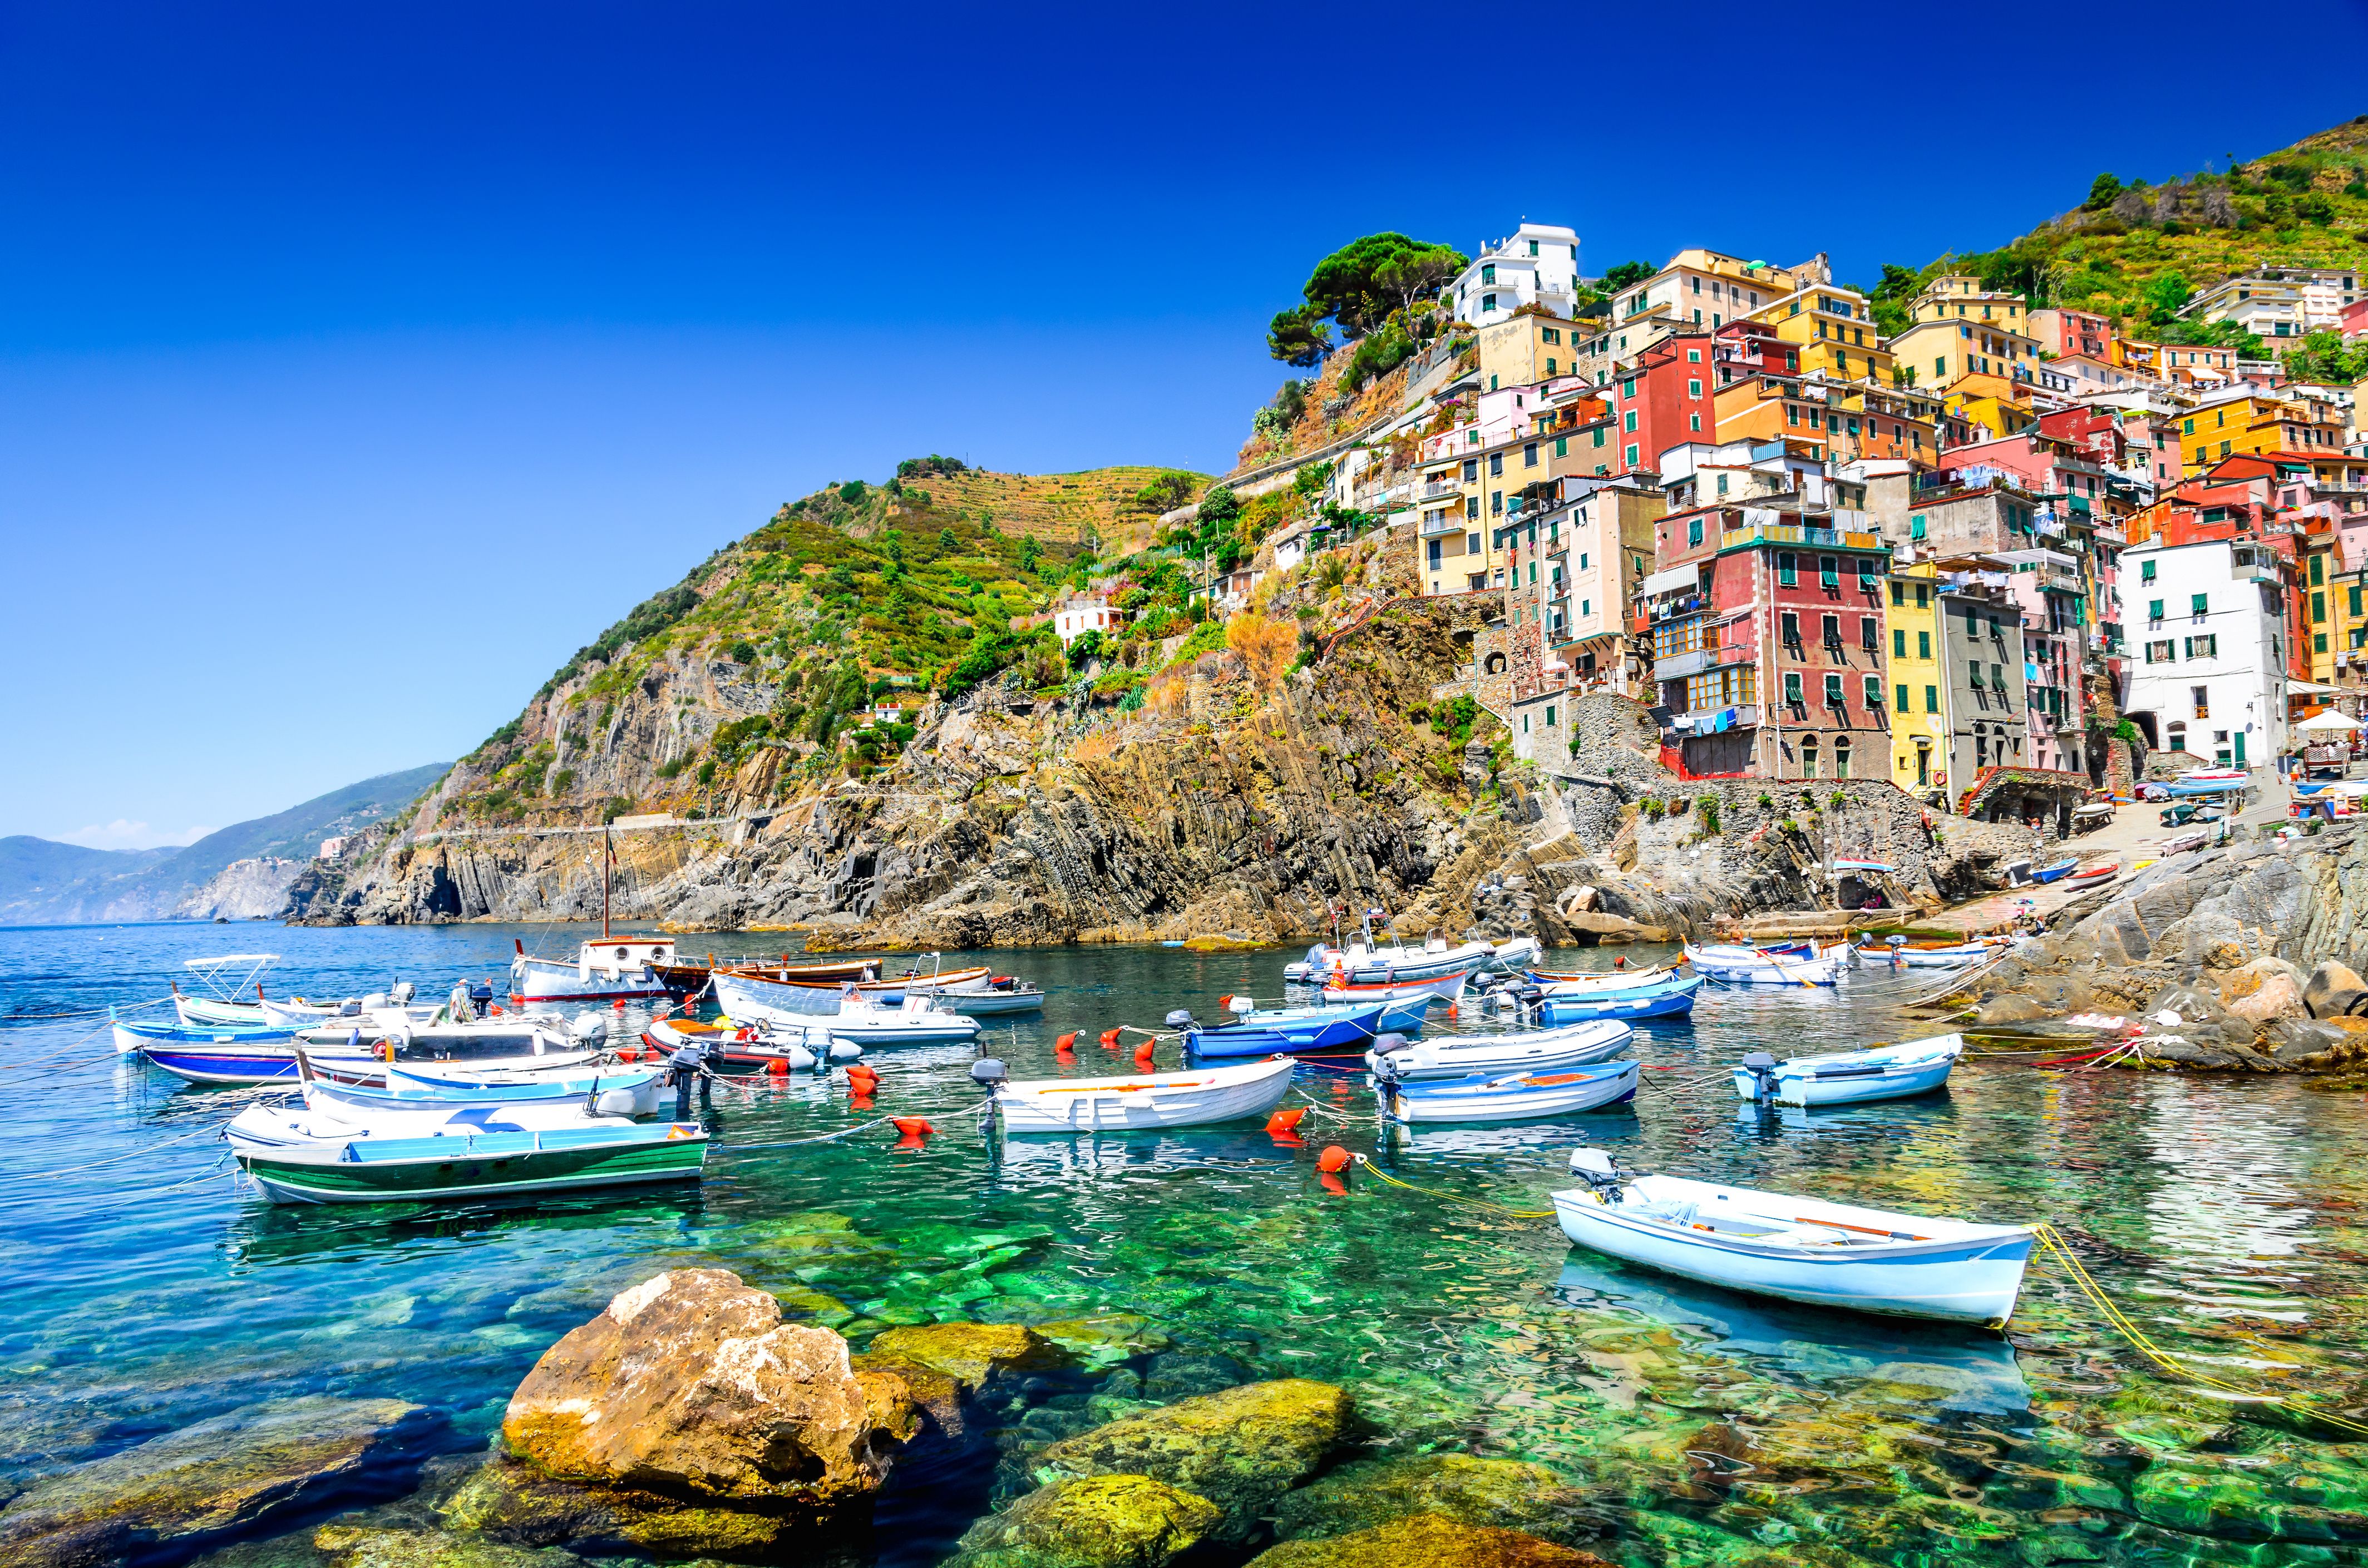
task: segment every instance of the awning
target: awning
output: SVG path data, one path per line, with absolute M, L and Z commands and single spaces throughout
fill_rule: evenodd
M 2363 726 L 2360 721 L 2336 710 L 2329 709 L 2294 725 L 2296 731 L 2322 733 L 2360 731 Z
M 1651 597 L 1680 589 L 1695 587 L 1699 582 L 1698 565 L 1691 563 L 1652 574 L 1644 580 L 1640 589 L 1645 596 Z
M 2286 683 L 2289 694 L 2330 695 L 2345 695 L 2345 688 L 2325 684 L 2296 680 L 2290 680 Z

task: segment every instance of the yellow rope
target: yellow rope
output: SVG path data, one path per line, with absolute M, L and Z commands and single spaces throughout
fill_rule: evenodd
M 2268 1403 L 2301 1419 L 2318 1421 L 2353 1437 L 2368 1437 L 2368 1425 L 2295 1399 L 2259 1393 L 2189 1368 L 2159 1346 L 2105 1294 L 2053 1226 L 2042 1222 L 2033 1229 L 2039 1240 L 2065 1268 L 2080 1290 L 2100 1312 L 2111 1326 L 2163 1371 L 2254 1401 Z
M 1511 1218 L 1527 1219 L 1555 1218 L 1555 1210 L 1519 1210 L 1486 1200 L 1427 1189 L 1389 1175 L 1372 1165 L 1368 1156 L 1359 1153 L 1352 1156 L 1354 1163 L 1373 1177 L 1394 1186 L 1444 1202 L 1461 1204 L 1490 1211 Z

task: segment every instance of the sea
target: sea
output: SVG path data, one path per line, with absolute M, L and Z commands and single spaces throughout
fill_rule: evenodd
M 1979 1041 L 1942 1095 L 1864 1108 L 1768 1113 L 1736 1100 L 1727 1072 L 1748 1051 L 1806 1054 L 1944 1031 L 1904 1007 L 1937 983 L 1930 971 L 1859 971 L 1836 988 L 1707 990 L 1691 1019 L 1638 1027 L 1645 1088 L 1631 1106 L 1531 1124 L 1384 1130 L 1353 1059 L 1304 1064 L 1296 1136 L 1247 1123 L 1160 1133 L 1000 1139 L 981 1125 L 971 1048 L 880 1048 L 878 1112 L 851 1109 L 843 1082 L 809 1074 L 732 1085 L 704 1114 L 717 1142 L 699 1185 L 501 1205 L 273 1206 L 236 1174 L 220 1130 L 257 1091 L 189 1089 L 113 1048 L 107 1009 L 152 1019 L 190 959 L 268 951 L 270 992 L 323 998 L 503 977 L 513 948 L 571 956 L 583 928 L 477 925 L 317 930 L 254 923 L 0 929 L 0 1061 L 17 1092 L 0 1170 L 0 1494 L 245 1405 L 301 1394 L 401 1398 L 433 1413 L 431 1449 L 456 1457 L 485 1449 L 511 1391 L 547 1347 L 625 1288 L 667 1267 L 724 1267 L 861 1342 L 889 1324 L 1141 1316 L 1131 1359 L 1037 1409 L 998 1411 L 995 1464 L 883 1502 L 880 1562 L 928 1565 L 1025 1482 L 1026 1454 L 1128 1403 L 1295 1376 L 1348 1386 L 1372 1454 L 1460 1453 L 1542 1463 L 1588 1496 L 1597 1553 L 1624 1563 L 1992 1564 L 2358 1562 L 2368 1551 L 2368 1449 L 2277 1398 L 2368 1421 L 2368 1142 L 2361 1080 L 2103 1071 Z M 2057 1268 L 2035 1264 L 2005 1335 L 1793 1307 L 1662 1277 L 1572 1246 L 1543 1211 L 1586 1145 L 1633 1166 L 1918 1213 L 2055 1225 L 2164 1365 L 2149 1359 Z M 944 954 L 1040 983 L 1043 1015 L 990 1021 L 981 1046 L 1020 1076 L 1130 1069 L 1096 1037 L 1244 994 L 1280 1001 L 1287 953 L 1084 946 Z M 268 1519 L 220 1562 L 314 1563 L 313 1517 Z M 803 1142 L 893 1111 L 928 1119 L 937 1133 Z M 1550 955 L 1572 970 L 1654 963 L 1664 950 L 1633 946 Z M 718 934 L 684 948 L 769 954 L 782 937 Z M 1316 1162 L 1329 1145 L 1372 1161 L 1328 1180 Z M 411 1460 L 369 1482 L 384 1497 L 418 1483 Z M 1078 1065 L 1056 1062 L 1055 1037 L 1076 1031 Z

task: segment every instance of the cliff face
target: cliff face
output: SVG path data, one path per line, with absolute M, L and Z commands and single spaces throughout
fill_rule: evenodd
M 233 861 L 173 909 L 172 917 L 181 919 L 268 919 L 279 915 L 288 907 L 290 890 L 309 864 L 302 859 L 264 857 Z

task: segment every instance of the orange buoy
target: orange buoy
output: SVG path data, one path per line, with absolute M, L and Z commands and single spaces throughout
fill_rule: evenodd
M 780 1077 L 786 1076 L 789 1070 L 789 1063 L 785 1058 L 775 1057 L 767 1063 L 766 1072 L 768 1076 Z
M 1350 1156 L 1345 1149 L 1336 1144 L 1325 1148 L 1318 1156 L 1317 1168 L 1319 1172 L 1328 1175 L 1337 1173 L 1347 1167 L 1350 1162 Z
M 1452 1019 L 1457 1018 L 1458 1010 L 1456 1003 L 1451 1002 L 1450 1006 L 1447 1011 L 1447 1016 Z
M 936 1131 L 931 1123 L 922 1118 L 894 1118 L 891 1123 L 903 1136 L 932 1135 Z
M 495 1017 L 504 1016 L 505 1011 L 498 1004 L 490 1006 L 490 1015 Z
M 1625 965 L 1625 960 L 1624 956 L 1615 957 L 1614 965 L 1615 969 L 1624 969 Z
M 1076 1031 L 1071 1031 L 1061 1035 L 1056 1039 L 1056 1049 L 1064 1051 L 1074 1049 L 1076 1037 Z
M 873 1070 L 860 1063 L 849 1067 L 847 1071 L 848 1081 L 854 1093 L 869 1095 L 880 1081 L 879 1074 Z
M 626 1004 L 622 998 L 618 998 L 612 1004 L 613 1010 L 620 1012 L 623 1011 Z
M 1285 1110 L 1280 1109 L 1271 1114 L 1267 1122 L 1265 1130 L 1270 1134 L 1281 1136 L 1294 1133 L 1299 1123 L 1306 1113 L 1306 1108 L 1303 1107 Z
M 1056 1047 L 1056 1060 L 1065 1062 L 1074 1062 L 1076 1059 L 1074 1045 L 1063 1044 Z
M 1338 1196 L 1347 1196 L 1349 1192 L 1348 1187 L 1339 1176 L 1330 1173 L 1324 1173 L 1319 1176 L 1319 1181 L 1327 1193 Z
M 1134 1060 L 1138 1066 L 1147 1070 L 1154 1065 L 1156 1041 L 1145 1040 L 1137 1050 L 1134 1054 Z
M 1102 1032 L 1099 1039 L 1104 1049 L 1117 1049 L 1121 1030 L 1115 1028 Z

